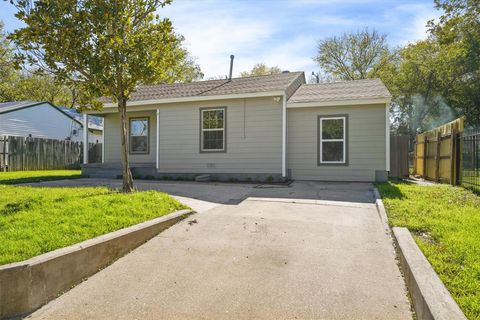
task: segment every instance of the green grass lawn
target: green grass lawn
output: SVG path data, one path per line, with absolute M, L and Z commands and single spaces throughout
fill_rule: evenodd
M 4 172 L 0 172 L 0 184 L 15 184 L 31 182 L 36 182 L 52 180 L 71 179 L 81 178 L 82 176 L 80 170 L 48 170 L 46 171 L 24 171 Z
M 0 184 L 0 265 L 24 260 L 56 249 L 70 245 L 116 230 L 158 217 L 187 207 L 166 194 L 155 191 L 136 192 L 131 194 L 123 194 L 117 191 L 102 187 L 94 188 L 41 188 Z M 40 173 L 32 178 L 48 176 Z M 20 179 L 31 179 L 27 175 L 22 175 Z M 9 181 L 5 177 L 1 177 L 2 181 Z M 15 180 L 19 176 L 13 175 Z
M 458 187 L 452 187 L 448 185 L 420 186 L 414 184 L 389 182 L 377 185 L 385 205 L 391 226 L 407 227 L 413 235 L 416 242 L 466 315 L 470 319 L 480 319 L 480 197 L 468 190 Z

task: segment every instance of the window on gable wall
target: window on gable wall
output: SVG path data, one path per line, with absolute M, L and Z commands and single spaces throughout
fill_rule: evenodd
M 319 151 L 319 165 L 326 164 L 347 164 L 347 143 L 346 139 L 347 133 L 347 125 L 346 116 L 319 116 Z

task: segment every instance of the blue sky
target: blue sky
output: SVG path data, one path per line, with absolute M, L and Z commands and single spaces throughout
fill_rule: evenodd
M 172 21 L 175 29 L 186 37 L 186 46 L 199 63 L 206 78 L 226 75 L 228 71 L 230 53 L 235 55 L 234 75 L 238 75 L 241 71 L 248 70 L 257 62 L 263 62 L 270 66 L 275 65 L 284 70 L 297 71 L 304 71 L 308 74 L 319 69 L 312 59 L 316 52 L 317 42 L 324 38 L 368 27 L 388 34 L 388 40 L 391 46 L 403 45 L 426 37 L 426 21 L 436 18 L 441 14 L 434 8 L 433 0 L 406 1 L 338 0 L 174 0 L 171 6 L 158 10 L 160 15 L 169 17 Z M 5 24 L 7 32 L 21 26 L 14 16 L 15 10 L 7 1 L 0 1 L 0 18 Z

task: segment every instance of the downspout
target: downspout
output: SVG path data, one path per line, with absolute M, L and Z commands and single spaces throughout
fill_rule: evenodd
M 389 172 L 390 170 L 390 128 L 389 109 L 389 103 L 386 103 L 386 108 L 385 106 L 386 112 L 386 171 Z
M 157 107 L 156 114 L 156 169 L 158 172 L 159 168 L 159 148 L 160 122 L 160 111 Z
M 84 113 L 83 116 L 83 164 L 88 164 L 88 114 Z
M 103 119 L 103 123 L 102 140 L 102 163 L 105 163 L 105 137 L 106 125 L 105 116 Z
M 287 160 L 286 158 L 287 130 L 287 121 L 286 116 L 287 118 L 286 107 L 287 104 L 286 99 L 286 94 L 284 94 L 282 98 L 282 150 L 282 177 L 285 178 L 287 177 L 287 173 L 286 164 Z

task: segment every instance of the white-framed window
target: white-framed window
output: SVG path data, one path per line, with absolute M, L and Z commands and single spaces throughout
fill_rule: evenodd
M 149 117 L 143 117 L 141 118 L 130 118 L 129 124 L 130 134 L 129 148 L 131 154 L 149 154 Z
M 208 108 L 206 109 L 200 109 L 201 118 L 200 123 L 200 152 L 226 152 L 226 129 L 226 108 Z
M 318 120 L 319 124 L 318 136 L 319 142 L 318 158 L 319 165 L 337 164 L 346 165 L 347 163 L 347 116 L 319 116 Z

